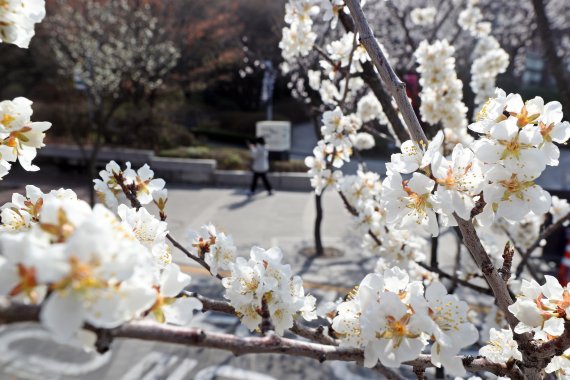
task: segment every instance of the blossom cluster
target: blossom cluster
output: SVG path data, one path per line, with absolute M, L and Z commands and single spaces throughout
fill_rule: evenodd
M 445 40 L 439 40 L 431 44 L 426 41 L 422 41 L 414 54 L 418 64 L 418 71 L 421 75 L 420 82 L 422 89 L 420 96 L 422 102 L 420 108 L 422 120 L 432 125 L 440 123 L 446 135 L 446 142 L 453 145 L 457 143 L 468 144 L 471 140 L 465 128 L 467 124 L 467 108 L 462 100 L 463 94 L 463 84 L 457 77 L 455 66 L 454 47 Z
M 92 208 L 71 190 L 60 189 L 44 194 L 37 187 L 27 186 L 26 195 L 14 195 L 13 200 L 2 207 L 2 233 L 0 237 L 0 294 L 26 303 L 41 304 L 40 322 L 58 338 L 67 341 L 79 340 L 86 345 L 81 328 L 86 323 L 102 328 L 113 328 L 135 318 L 145 318 L 176 324 L 187 324 L 192 315 L 192 310 L 202 308 L 198 299 L 181 296 L 181 292 L 190 282 L 191 278 L 180 271 L 179 267 L 163 257 L 170 254 L 163 241 L 166 224 L 155 219 L 144 209 L 128 209 L 124 204 L 118 207 L 119 216 L 100 204 Z
M 269 312 L 275 331 L 278 335 L 283 335 L 284 331 L 292 327 L 295 315 L 299 312 L 303 318 L 309 321 L 316 318 L 315 304 L 316 300 L 313 296 L 305 294 L 302 279 L 298 276 L 292 276 L 291 266 L 282 263 L 283 256 L 281 250 L 275 247 L 268 250 L 257 247 L 252 247 L 249 260 L 239 257 L 229 264 L 231 273 L 229 277 L 225 277 L 222 281 L 223 285 L 226 289 L 225 296 L 236 310 L 237 314 L 240 318 L 242 323 L 252 331 L 259 329 L 262 322 L 262 311 L 265 304 Z
M 534 280 L 529 281 L 522 279 L 521 293 L 517 298 L 516 302 L 508 308 L 520 322 L 515 328 L 514 332 L 519 334 L 528 332 L 533 334 L 535 340 L 543 341 L 547 341 L 559 336 L 564 332 L 564 325 L 570 311 L 570 290 L 566 287 L 562 287 L 556 278 L 549 276 L 545 276 L 545 283 L 541 286 Z
M 484 135 L 471 146 L 478 159 L 486 165 L 486 182 L 483 187 L 483 193 L 486 204 L 484 211 L 479 219 L 482 225 L 488 225 L 490 220 L 500 216 L 512 222 L 519 221 L 530 212 L 539 215 L 547 213 L 551 206 L 551 196 L 534 182 L 548 165 L 557 165 L 560 152 L 554 142 L 562 144 L 570 138 L 570 123 L 562 121 L 563 116 L 560 102 L 545 103 L 539 96 L 524 103 L 519 94 L 507 94 L 497 89 L 496 97 L 489 100 L 478 116 L 478 121 L 468 127 L 474 131 Z
M 209 265 L 210 271 L 213 275 L 217 275 L 220 270 L 229 270 L 231 263 L 235 261 L 237 249 L 231 236 L 227 235 L 223 231 L 218 231 L 213 224 L 203 225 L 200 231 L 190 231 L 189 237 L 192 253 L 201 258 Z
M 308 55 L 312 48 L 317 36 L 312 30 L 313 23 L 312 18 L 319 10 L 315 0 L 295 0 L 287 2 L 285 10 L 285 21 L 288 26 L 283 28 L 283 36 L 279 46 L 282 51 L 282 54 L 285 60 L 290 60 L 298 56 L 304 56 Z
M 0 42 L 4 42 L 14 44 L 21 48 L 27 48 L 31 40 L 35 33 L 35 24 L 41 22 L 45 16 L 45 0 L 8 0 L 0 2 Z
M 130 162 L 127 162 L 124 170 L 114 161 L 110 161 L 106 166 L 105 170 L 99 172 L 101 179 L 94 179 L 94 187 L 99 200 L 110 209 L 116 211 L 120 204 L 130 204 L 130 202 L 121 186 L 121 184 L 131 191 L 141 205 L 146 205 L 154 201 L 157 205 L 161 204 L 164 206 L 168 191 L 164 189 L 165 181 L 159 178 L 154 178 L 154 173 L 147 164 L 144 165 L 136 171 L 131 168 Z
M 37 166 L 32 164 L 32 160 L 37 156 L 37 149 L 44 147 L 45 131 L 51 127 L 51 123 L 47 122 L 32 122 L 31 117 L 33 113 L 31 101 L 22 97 L 18 97 L 10 101 L 8 100 L 0 102 L 0 178 L 6 175 L 9 171 L 11 167 L 11 162 L 18 161 L 23 168 L 28 171 L 36 171 L 40 169 Z
M 393 155 L 391 161 L 387 164 L 388 174 L 384 180 L 382 201 L 387 211 L 387 223 L 396 229 L 407 229 L 416 227 L 435 236 L 439 233 L 439 225 L 446 226 L 455 225 L 453 213 L 466 220 L 470 219 L 472 210 L 482 194 L 486 204 L 478 219 L 482 226 L 488 226 L 501 217 L 512 223 L 517 222 L 530 215 L 542 215 L 550 210 L 552 204 L 550 195 L 534 182 L 547 165 L 554 165 L 558 163 L 559 149 L 553 142 L 564 143 L 570 138 L 570 123 L 562 121 L 561 103 L 553 102 L 545 104 L 541 98 L 535 98 L 524 103 L 518 94 L 507 95 L 502 91 L 497 89 L 497 97 L 490 100 L 481 113 L 476 123 L 471 124 L 469 128 L 484 135 L 467 148 L 459 144 L 454 147 L 450 158 L 446 158 L 441 152 L 443 136 L 440 132 L 427 147 L 409 140 L 402 145 L 402 153 Z M 404 180 L 401 174 L 413 174 L 410 179 Z M 436 214 L 440 215 L 438 224 Z
M 491 36 L 483 36 L 478 41 L 473 53 L 474 59 L 471 68 L 471 80 L 470 85 L 475 95 L 475 104 L 479 106 L 483 104 L 487 99 L 493 97 L 496 79 L 498 75 L 505 72 L 509 64 L 509 56 L 507 52 L 501 48 L 497 40 Z
M 431 361 L 438 367 L 443 366 L 452 373 L 463 376 L 465 370 L 460 359 L 456 357 L 459 351 L 477 341 L 478 332 L 474 325 L 467 320 L 468 305 L 453 295 L 449 295 L 442 283 L 434 282 L 425 291 L 422 283 L 418 281 L 410 282 L 407 273 L 396 267 L 379 274 L 368 274 L 348 299 L 337 307 L 338 314 L 333 319 L 332 326 L 336 334 L 341 340 L 341 346 L 364 347 L 364 366 L 373 367 L 380 361 L 384 366 L 397 367 L 406 361 L 416 359 L 431 341 Z
M 414 8 L 410 13 L 410 18 L 413 24 L 420 26 L 427 26 L 433 24 L 437 15 L 437 10 L 433 7 L 425 7 L 423 8 Z
M 479 37 L 488 35 L 491 31 L 491 23 L 483 20 L 483 15 L 481 11 L 478 6 L 479 0 L 468 0 L 466 8 L 460 12 L 458 19 L 458 23 L 460 27 L 464 30 L 468 31 L 472 36 Z

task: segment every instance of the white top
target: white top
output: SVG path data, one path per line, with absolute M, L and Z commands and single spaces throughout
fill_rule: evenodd
M 265 146 L 256 144 L 250 148 L 251 154 L 252 160 L 253 158 L 252 171 L 260 173 L 269 171 L 268 152 Z

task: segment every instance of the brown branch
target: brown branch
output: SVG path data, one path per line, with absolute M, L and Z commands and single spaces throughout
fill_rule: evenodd
M 108 346 L 115 338 L 129 338 L 147 341 L 180 344 L 187 346 L 213 348 L 232 352 L 236 356 L 251 354 L 282 354 L 310 358 L 323 362 L 327 360 L 336 360 L 362 363 L 364 358 L 363 350 L 355 348 L 348 348 L 301 341 L 282 337 L 272 334 L 262 337 L 239 337 L 230 334 L 206 331 L 202 329 L 179 327 L 144 321 L 133 321 L 112 329 L 101 329 L 85 324 L 85 329 L 95 332 Z M 25 322 L 38 322 L 40 310 L 39 306 L 6 302 L 6 300 L 0 300 L 0 324 L 7 324 Z M 498 375 L 508 375 L 515 379 L 523 379 L 518 376 L 516 367 L 510 368 L 502 364 L 495 364 L 483 358 L 461 357 L 467 370 L 474 371 L 488 371 Z M 416 359 L 403 364 L 417 368 L 428 368 L 433 367 L 430 355 L 421 355 Z
M 233 306 L 229 303 L 225 301 L 212 299 L 201 295 L 194 292 L 186 291 L 182 291 L 181 295 L 195 298 L 202 302 L 203 310 L 213 311 L 232 315 L 236 316 L 236 312 Z
M 312 341 L 315 342 L 327 345 L 339 345 L 338 341 L 328 335 L 324 334 L 325 326 L 319 326 L 315 328 L 312 328 L 295 321 L 293 327 L 289 330 L 297 335 Z M 194 292 L 186 291 L 182 291 L 181 295 L 195 298 L 202 302 L 203 311 L 212 311 L 226 314 L 236 316 L 236 312 L 233 306 L 227 302 L 206 297 Z
M 338 346 L 339 342 L 333 338 L 325 334 L 325 326 L 319 326 L 316 328 L 311 328 L 301 324 L 295 321 L 290 331 L 297 335 L 312 341 L 315 342 L 326 345 Z
M 395 100 L 406 124 L 412 140 L 428 145 L 428 141 L 416 115 L 407 97 L 404 84 L 397 76 L 382 51 L 378 42 L 374 36 L 371 29 L 361 8 L 358 0 L 345 0 L 361 37 L 361 41 L 370 56 L 384 83 Z M 498 306 L 504 313 L 508 324 L 514 329 L 518 322 L 516 318 L 507 308 L 514 302 L 506 284 L 495 269 L 476 232 L 471 220 L 467 221 L 460 218 L 454 214 L 465 245 L 482 272 L 494 295 Z M 530 344 L 531 337 L 527 334 L 515 336 L 525 359 L 532 360 L 533 353 Z M 537 369 L 542 369 L 544 363 L 532 362 L 523 370 L 530 375 L 535 374 Z
M 360 37 L 361 42 L 367 51 L 382 80 L 388 91 L 396 101 L 400 112 L 408 128 L 408 132 L 414 141 L 418 142 L 422 141 L 427 145 L 428 141 L 424 134 L 417 117 L 407 97 L 405 84 L 398 78 L 381 49 L 373 33 L 357 0 L 346 0 L 345 2 L 350 10 L 350 14 Z
M 483 357 L 477 357 L 467 356 L 461 358 L 464 366 L 466 370 L 472 372 L 487 371 L 499 376 L 506 376 L 513 380 L 525 380 L 524 376 L 516 366 L 510 367 L 504 364 L 495 364 Z M 418 369 L 434 367 L 431 362 L 431 355 L 420 355 L 420 357 L 414 360 L 406 362 L 404 363 Z
M 570 321 L 565 321 L 564 331 L 562 335 L 545 343 L 535 343 L 535 350 L 537 358 L 548 359 L 554 356 L 559 356 L 563 354 L 565 350 L 570 347 Z
M 271 317 L 267 301 L 266 295 L 263 295 L 261 302 L 261 309 L 259 313 L 262 319 L 260 326 L 260 331 L 263 336 L 266 336 L 274 333 L 274 327 L 271 320 Z
M 193 254 L 189 251 L 183 246 L 175 239 L 174 239 L 170 233 L 166 235 L 167 238 L 173 245 L 175 247 L 181 251 L 189 258 L 193 260 L 199 264 L 211 273 L 211 269 L 209 265 L 201 258 Z M 219 278 L 220 279 L 224 278 L 219 274 L 218 273 L 215 277 Z
M 362 78 L 372 91 L 380 103 L 387 118 L 392 126 L 396 135 L 395 137 L 402 143 L 410 138 L 406 128 L 402 122 L 397 111 L 392 104 L 392 98 L 386 91 L 374 68 L 374 66 L 371 62 L 367 61 L 361 64 L 363 72 L 362 73 Z M 357 33 L 354 21 L 350 15 L 340 11 L 339 15 L 339 19 L 346 31 L 350 32 Z
M 482 272 L 488 284 L 496 298 L 497 306 L 505 313 L 506 319 L 513 330 L 518 323 L 518 319 L 507 309 L 513 302 L 507 286 L 495 268 L 489 256 L 482 245 L 475 229 L 471 221 L 466 221 L 454 214 L 463 238 L 464 243 L 471 255 Z

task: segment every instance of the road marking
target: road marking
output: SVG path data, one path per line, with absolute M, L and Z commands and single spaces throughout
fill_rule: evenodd
M 144 356 L 139 362 L 128 370 L 121 378 L 123 380 L 147 380 L 156 379 L 168 374 L 173 366 L 181 359 L 175 355 L 153 351 Z M 179 378 L 183 378 L 197 365 L 197 361 L 194 359 L 194 363 L 183 361 L 182 366 L 177 368 L 173 372 Z
M 221 378 L 231 380 L 277 380 L 276 378 L 257 372 L 242 369 L 237 367 L 226 365 L 221 366 L 209 367 L 202 370 L 198 372 L 194 378 L 194 380 L 213 380 Z
M 42 352 L 34 352 L 33 347 L 27 353 L 14 347 L 14 344 L 26 340 L 35 340 L 46 341 L 56 345 L 51 337 L 50 333 L 38 327 L 30 326 L 26 326 L 24 330 L 4 330 L 0 338 L 0 363 L 5 363 L 6 367 L 2 369 L 14 374 L 19 378 L 26 378 L 32 380 L 42 380 L 54 378 L 59 379 L 63 376 L 75 377 L 78 375 L 84 375 L 97 370 L 109 363 L 111 358 L 111 351 L 101 355 L 93 353 L 88 361 L 79 363 L 69 362 L 48 357 L 42 356 Z M 48 355 L 53 354 L 50 351 Z

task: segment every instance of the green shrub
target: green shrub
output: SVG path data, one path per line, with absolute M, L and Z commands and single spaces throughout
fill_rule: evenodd
M 238 154 L 234 153 L 230 153 L 224 157 L 220 160 L 218 160 L 218 168 L 224 170 L 243 170 L 247 169 L 247 162 L 244 162 L 243 158 Z
M 183 146 L 190 146 L 196 144 L 196 139 L 192 133 L 185 127 L 179 124 L 165 122 L 160 129 L 159 137 L 159 141 L 158 145 L 159 149 L 170 149 Z
M 271 171 L 280 172 L 306 172 L 308 169 L 303 160 L 292 160 L 288 161 L 274 161 L 270 163 Z

